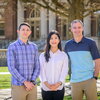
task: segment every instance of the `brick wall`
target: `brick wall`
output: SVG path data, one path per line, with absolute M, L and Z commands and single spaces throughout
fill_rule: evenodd
M 9 0 L 7 3 L 7 5 L 5 9 L 5 38 L 11 40 L 16 39 L 17 35 L 17 31 L 16 33 L 17 29 L 17 0 Z

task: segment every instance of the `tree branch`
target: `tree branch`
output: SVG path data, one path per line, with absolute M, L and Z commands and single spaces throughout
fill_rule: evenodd
M 87 17 L 87 16 L 91 15 L 92 12 L 91 11 L 89 12 L 88 13 L 83 15 L 83 17 Z
M 68 2 L 70 6 L 73 6 L 71 1 L 69 0 L 66 1 Z
M 61 1 L 59 4 L 58 0 L 51 0 L 55 7 L 57 7 L 57 8 L 62 10 L 66 12 L 67 14 L 68 10 L 67 7 L 64 6 L 64 3 L 63 5 Z

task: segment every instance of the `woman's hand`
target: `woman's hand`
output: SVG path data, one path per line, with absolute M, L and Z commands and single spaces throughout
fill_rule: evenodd
M 49 88 L 50 90 L 51 88 L 51 83 L 50 85 L 47 81 L 43 83 Z
M 51 89 L 52 91 L 56 91 L 58 87 L 62 84 L 62 82 L 58 82 L 55 84 L 51 85 Z
M 49 84 L 47 81 L 43 83 L 52 91 L 56 91 L 58 87 L 62 84 L 62 82 L 58 82 L 54 84 Z

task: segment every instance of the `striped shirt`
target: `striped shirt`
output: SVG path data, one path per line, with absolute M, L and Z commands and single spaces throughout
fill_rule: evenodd
M 7 54 L 7 58 L 8 68 L 9 70 L 12 75 L 12 85 L 16 85 L 20 86 L 23 85 L 24 80 L 25 81 L 29 81 L 33 80 L 35 81 L 38 76 L 40 72 L 40 67 L 38 55 L 38 51 L 37 46 L 33 43 L 29 41 L 26 44 L 24 43 L 19 39 L 18 40 L 11 44 L 10 45 L 8 48 Z

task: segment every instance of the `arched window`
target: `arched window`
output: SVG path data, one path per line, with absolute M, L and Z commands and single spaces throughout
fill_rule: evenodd
M 99 36 L 100 38 L 100 15 L 99 13 L 98 18 L 97 23 L 98 21 L 97 26 L 97 36 Z
M 29 18 L 26 19 L 30 22 L 32 31 L 31 38 L 33 40 L 38 40 L 40 37 L 40 13 L 39 9 L 35 8 L 33 9 L 32 9 L 29 15 Z
M 40 11 L 37 9 L 33 9 L 31 14 L 31 18 L 38 17 L 40 17 Z
M 68 35 L 69 31 L 69 27 L 68 20 L 67 18 L 60 17 L 62 16 L 57 16 L 56 19 L 57 25 L 56 23 L 56 28 L 59 32 L 61 36 L 62 40 L 70 39 L 69 38 L 69 33 Z
M 100 38 L 100 12 L 96 12 L 95 14 L 91 16 L 91 36 L 99 36 Z

